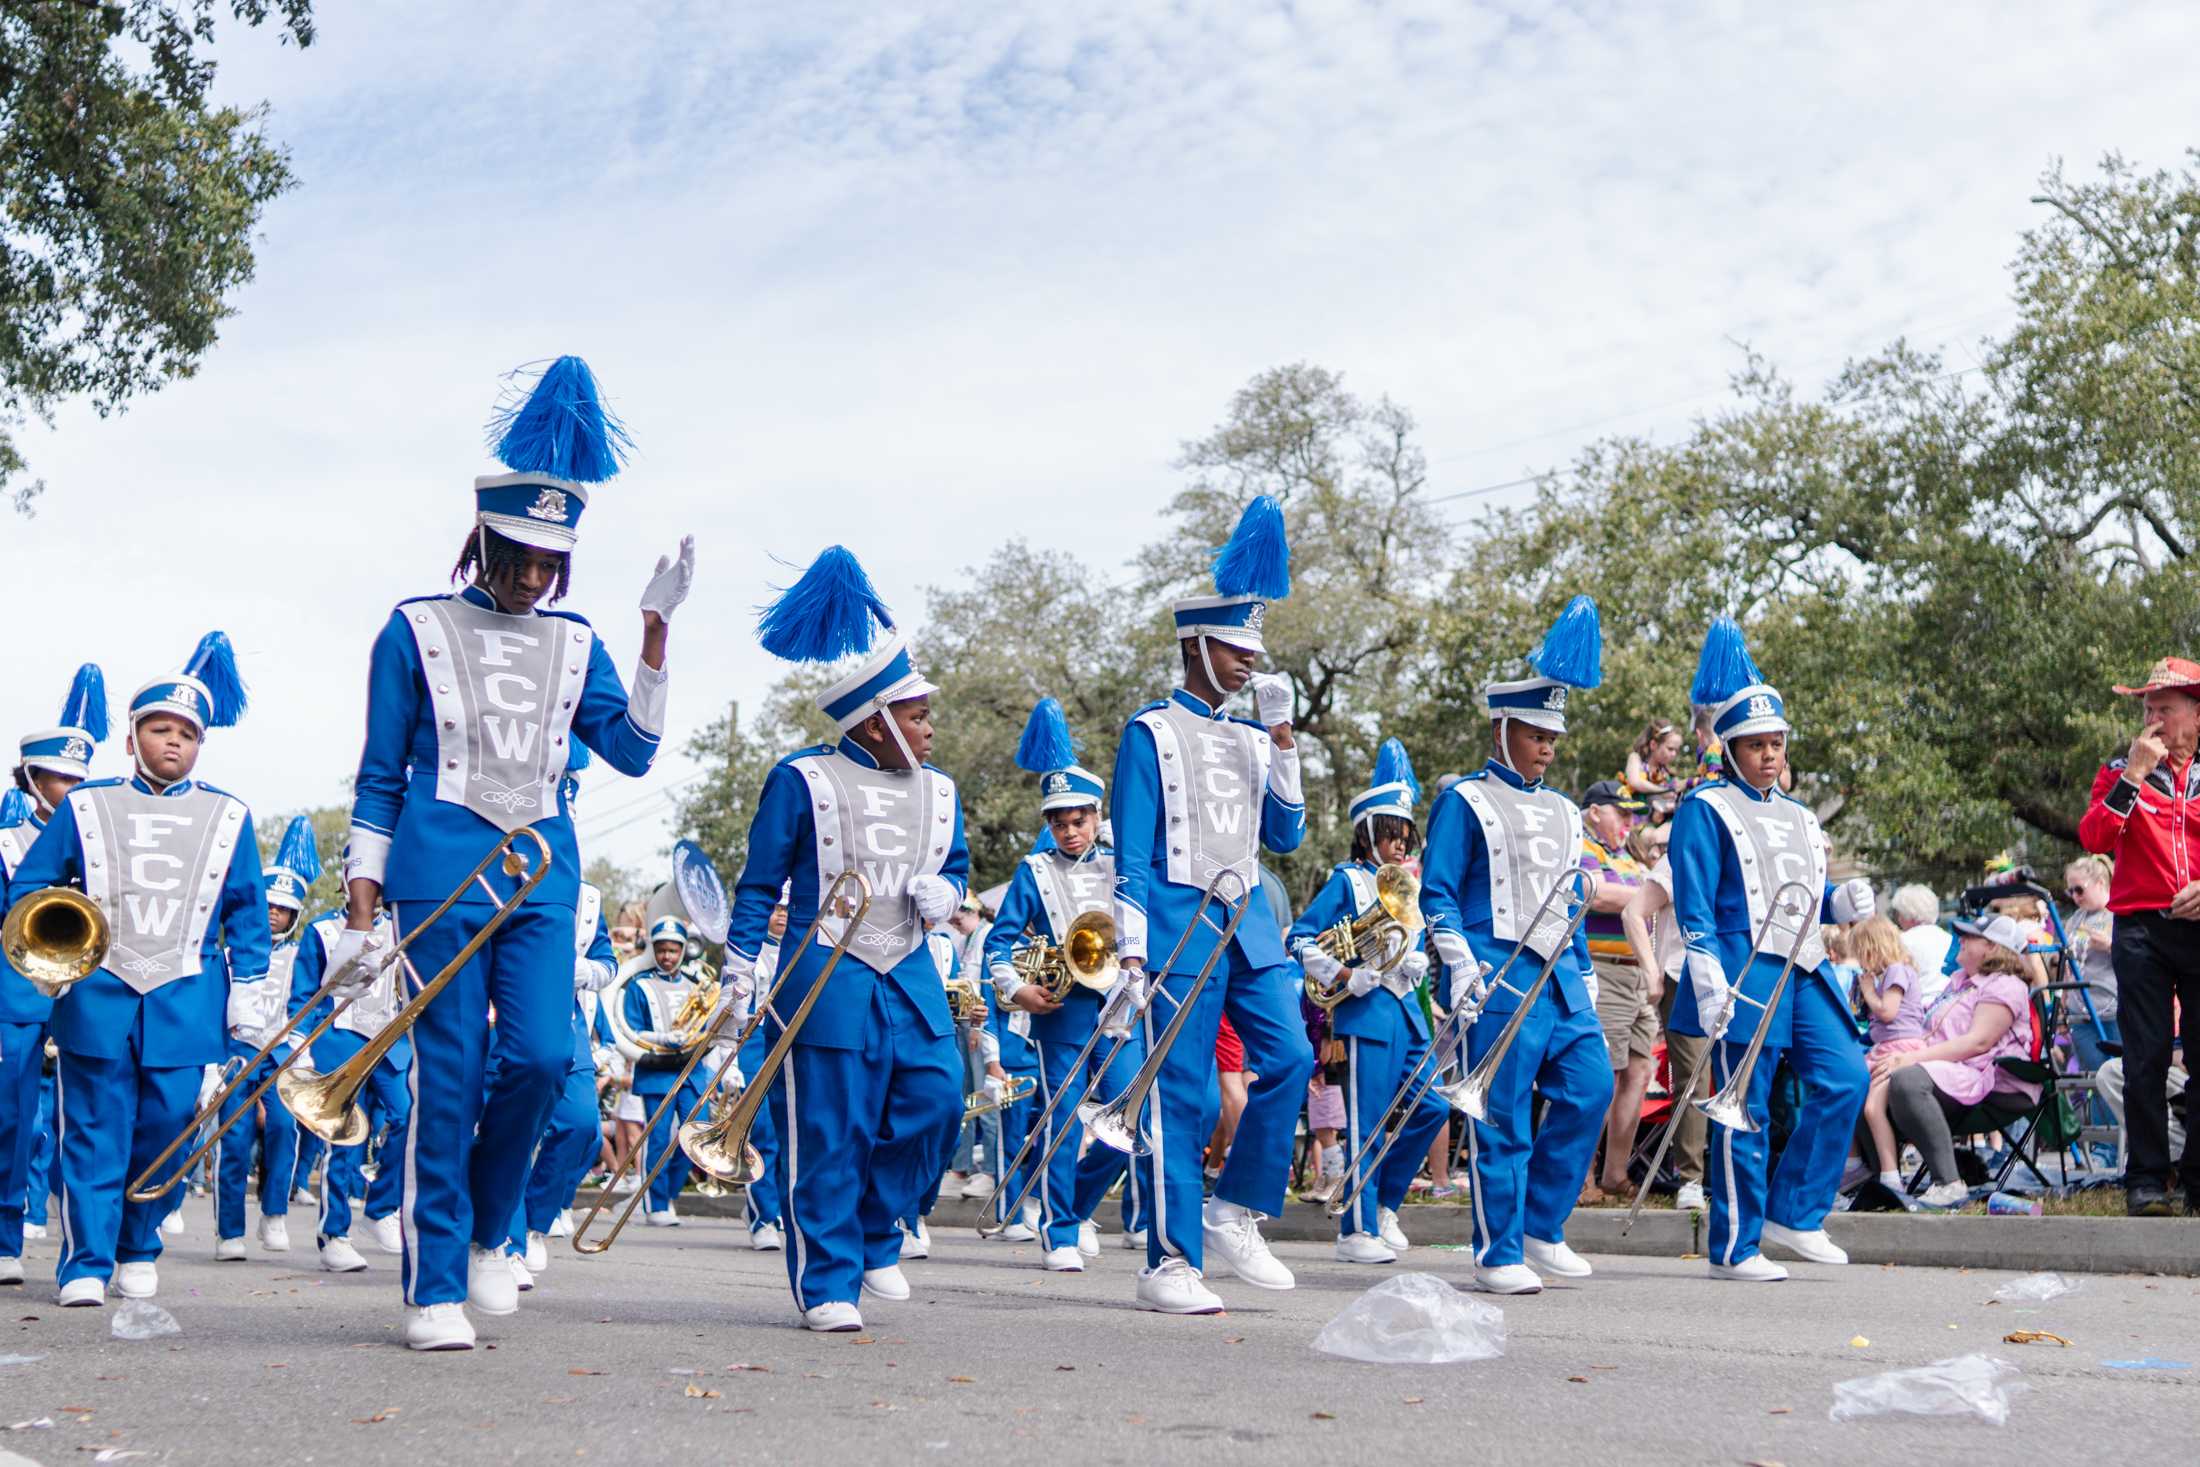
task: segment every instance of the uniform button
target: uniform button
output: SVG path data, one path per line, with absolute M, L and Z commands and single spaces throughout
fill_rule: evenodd
M 416 613 L 413 619 L 418 624 L 425 625 L 429 619 L 425 613 Z
M 581 670 L 580 666 L 577 664 L 569 664 L 569 673 L 577 675 Z
M 454 770 L 458 767 L 458 761 L 454 758 L 446 761 L 446 768 Z
M 1171 792 L 1175 792 L 1181 787 L 1176 783 L 1171 782 L 1166 788 Z
M 827 836 L 822 839 L 822 844 L 826 846 L 830 846 L 834 844 L 834 837 Z
M 440 684 L 438 687 L 438 693 L 444 695 L 448 695 L 452 688 L 447 684 Z
M 945 847 L 934 847 L 934 855 L 943 855 Z
M 440 656 L 440 649 L 432 647 L 428 649 L 428 656 L 432 659 Z
M 443 723 L 444 730 L 451 730 L 455 729 L 455 720 L 446 719 Z
M 1164 750 L 1161 756 L 1164 762 L 1169 762 L 1173 761 L 1173 754 Z
M 586 634 L 580 631 L 573 632 L 573 641 L 577 644 L 581 643 L 585 640 Z
M 570 710 L 573 706 L 573 701 L 569 699 L 564 701 L 562 706 L 566 709 Z
M 1183 816 L 1171 816 L 1171 825 L 1180 825 L 1183 821 Z

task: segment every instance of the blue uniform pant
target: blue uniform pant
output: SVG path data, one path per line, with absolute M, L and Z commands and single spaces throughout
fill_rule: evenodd
M 1601 1026 L 1592 1008 L 1561 1016 L 1554 994 L 1548 991 L 1532 1006 L 1491 1087 L 1487 1121 L 1467 1120 L 1468 1161 L 1472 1174 L 1472 1237 L 1476 1265 L 1493 1269 L 1523 1262 L 1523 1235 L 1552 1243 L 1563 1241 L 1565 1224 L 1578 1199 L 1615 1089 Z M 1468 1035 L 1470 1067 L 1486 1055 L 1513 1016 L 1505 1013 L 1482 1016 Z M 1535 1124 L 1535 1102 L 1544 1103 L 1540 1126 Z
M 1252 969 L 1234 947 L 1224 953 L 1199 1002 L 1157 1075 L 1143 1127 L 1152 1149 L 1134 1160 L 1137 1188 L 1152 1201 L 1154 1225 L 1148 1231 L 1148 1267 L 1157 1267 L 1165 1255 L 1181 1257 L 1198 1269 L 1203 1263 L 1204 1156 L 1218 1108 L 1215 1048 L 1221 1018 L 1226 1011 L 1246 1050 L 1245 1068 L 1255 1077 L 1214 1197 L 1272 1217 L 1281 1213 L 1299 1112 L 1315 1060 L 1295 1003 L 1300 981 L 1296 968 L 1281 964 Z M 1193 967 L 1167 981 L 1144 1014 L 1145 1043 L 1153 1044 L 1198 971 Z
M 403 1158 L 410 1118 L 410 1039 L 400 1039 L 370 1073 L 357 1098 L 369 1121 L 369 1141 L 330 1150 L 323 1179 L 317 1237 L 320 1241 L 348 1235 L 352 1224 L 352 1199 L 364 1196 L 367 1218 L 377 1221 L 397 1211 L 402 1203 Z M 324 1074 L 336 1069 L 364 1047 L 365 1038 L 348 1030 L 332 1029 L 314 1047 L 315 1064 Z M 363 1167 L 371 1140 L 380 1133 L 379 1167 L 371 1185 L 365 1181 Z M 314 1133 L 300 1130 L 301 1154 L 308 1139 L 327 1149 Z
M 1765 1219 L 1803 1232 L 1819 1229 L 1832 1205 L 1868 1087 L 1868 1070 L 1853 1022 L 1822 982 L 1800 973 L 1790 991 L 1790 1038 L 1785 1050 L 1767 1043 L 1749 1080 L 1748 1111 L 1761 1128 L 1741 1133 L 1715 1124 L 1710 1127 L 1706 1182 L 1710 1205 L 1707 1245 L 1711 1262 L 1728 1266 L 1758 1254 Z M 1796 1125 L 1768 1183 L 1769 1105 L 1773 1079 L 1783 1057 L 1802 1088 Z M 1723 1090 L 1746 1047 L 1753 1010 L 1743 1007 L 1735 1025 L 1738 1034 L 1713 1047 L 1713 1086 Z
M 587 1057 L 575 1057 L 538 1148 L 523 1197 L 524 1232 L 547 1233 L 557 1214 L 569 1203 L 600 1148 L 601 1137 L 593 1061 Z
M 1410 1072 L 1423 1079 L 1436 1062 L 1427 1045 L 1401 1023 L 1392 1035 L 1379 1038 L 1351 1036 L 1345 1038 L 1348 1068 L 1346 1146 L 1355 1183 L 1366 1172 L 1381 1138 L 1376 1128 Z M 1450 1106 L 1424 1091 L 1370 1182 L 1363 1186 L 1352 1208 L 1338 1218 L 1340 1236 L 1358 1232 L 1379 1234 L 1379 1209 L 1398 1209 L 1435 1138 L 1449 1119 Z
M 411 1033 L 416 1061 L 410 1072 L 411 1118 L 402 1159 L 405 1300 L 416 1306 L 465 1300 L 470 1246 L 502 1248 L 519 1205 L 534 1152 L 567 1070 L 572 1053 L 573 915 L 571 908 L 530 903 L 520 907 L 423 1012 Z M 409 951 L 421 974 L 437 973 L 487 920 L 491 907 L 471 902 L 451 908 Z M 429 906 L 402 902 L 393 910 L 398 939 Z M 488 1008 L 495 1005 L 493 1080 L 484 1085 L 491 1061 Z
M 95 1058 L 63 1052 L 60 1058 L 56 1116 L 63 1236 L 57 1283 L 88 1277 L 110 1279 L 116 1263 L 155 1260 L 163 1249 L 158 1225 L 176 1205 L 174 1194 L 144 1203 L 125 1201 L 124 1188 L 188 1123 L 195 1109 L 202 1076 L 202 1066 L 143 1067 L 134 1055 Z
M 254 1107 L 253 1113 L 235 1121 L 217 1145 L 215 1160 L 216 1192 L 216 1230 L 218 1238 L 241 1238 L 245 1231 L 245 1198 L 250 1185 L 255 1148 L 262 1154 L 258 1203 L 263 1216 L 286 1217 L 295 1178 L 298 1130 L 275 1087 L 270 1086 Z M 273 1057 L 265 1060 L 230 1094 L 219 1117 L 226 1122 L 236 1115 L 245 1097 L 273 1071 L 278 1061 Z M 258 1046 L 231 1037 L 228 1041 L 230 1063 L 224 1074 L 231 1073 L 257 1052 Z
M 21 1256 L 24 1220 L 28 1209 L 32 1162 L 38 1136 L 45 1023 L 0 1023 L 0 1259 Z M 43 1196 L 39 1197 L 39 1213 L 43 1215 Z
M 781 1161 L 780 1134 L 774 1108 L 768 1104 L 758 1111 L 752 1124 L 749 1139 L 761 1157 L 764 1171 L 761 1179 L 745 1190 L 747 1222 L 752 1231 L 767 1224 L 777 1224 L 780 1219 L 780 1183 L 778 1174 Z M 753 1078 L 764 1062 L 770 1047 L 760 1026 L 742 1050 L 739 1059 L 744 1077 Z
M 856 1302 L 862 1271 L 893 1265 L 900 1253 L 900 1220 L 913 1214 L 928 1185 L 936 1185 L 964 1104 L 963 1067 L 952 1035 L 932 1036 L 923 1016 L 892 980 L 876 981 L 858 1049 L 796 1044 L 767 1099 L 782 1137 L 780 1210 L 791 1235 L 785 1258 L 796 1301 L 804 1310 L 826 1302 Z
M 1041 1086 L 1034 1099 L 1038 1108 L 1052 1103 L 1058 1091 L 1066 1090 L 1034 1147 L 1033 1162 L 1066 1129 L 1073 1133 L 1063 1140 L 1037 1190 L 1045 1245 L 1050 1249 L 1075 1245 L 1080 1224 L 1092 1218 L 1109 1188 L 1131 1170 L 1129 1156 L 1111 1147 L 1093 1143 L 1079 1156 L 1081 1137 L 1075 1110 L 1088 1094 L 1105 1103 L 1118 1098 L 1136 1073 L 1146 1054 L 1142 1026 L 1105 1069 L 1114 1041 L 1104 1036 L 1081 1066 L 1075 1064 L 1083 1043 L 1032 1041 L 1041 1062 Z M 1134 1175 L 1124 1203 L 1124 1227 L 1131 1231 L 1148 1226 Z
M 934 1211 L 940 1198 L 945 1179 L 944 1171 L 930 1177 L 910 1210 L 902 1219 L 903 1230 L 913 1234 L 918 1226 Z M 958 1138 L 967 1136 L 971 1126 L 964 1121 L 959 1107 L 951 1130 L 943 1130 L 940 1148 L 942 1156 L 953 1152 L 959 1144 Z M 987 1205 L 997 1214 L 1006 1201 L 1004 1193 L 998 1189 Z M 963 1030 L 958 1029 L 957 1038 L 961 1038 Z
M 662 1107 L 670 1079 L 677 1069 L 657 1072 L 656 1089 L 636 1088 L 647 1117 L 656 1116 L 656 1122 L 643 1137 L 643 1153 L 639 1163 L 643 1176 L 670 1147 L 664 1167 L 650 1185 L 646 1210 L 654 1213 L 671 1207 L 689 1178 L 692 1169 L 677 1141 L 678 1126 L 704 1093 L 702 1087 L 709 1074 L 707 1057 L 680 1090 L 676 1104 Z M 642 1071 L 639 1078 L 647 1080 L 652 1077 L 649 1071 Z
M 327 1158 L 328 1148 L 327 1143 L 313 1132 L 301 1128 L 298 1135 L 297 1156 L 295 1174 L 299 1186 L 309 1186 L 316 1169 L 321 1167 Z
M 57 1151 L 55 1132 L 57 1109 L 57 1075 L 48 1072 L 40 1082 L 37 1127 L 27 1176 L 25 1200 L 25 1222 L 43 1227 L 49 1222 L 48 1208 Z

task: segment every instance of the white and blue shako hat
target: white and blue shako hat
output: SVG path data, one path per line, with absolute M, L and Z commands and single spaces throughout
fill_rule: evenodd
M 684 949 L 688 941 L 689 934 L 686 926 L 679 918 L 668 915 L 659 918 L 650 928 L 648 942 L 652 949 L 660 942 L 675 942 L 681 944 Z
M 1380 747 L 1369 787 L 1351 802 L 1348 813 L 1355 830 L 1365 826 L 1372 846 L 1372 819 L 1382 815 L 1390 815 L 1413 823 L 1421 789 L 1407 751 L 1397 738 L 1387 738 Z
M 1033 706 L 1014 757 L 1018 768 L 1040 775 L 1041 813 L 1088 806 L 1098 810 L 1103 804 L 1106 783 L 1097 775 L 1078 765 L 1064 710 L 1058 700 L 1047 696 Z
M 213 630 L 201 638 L 181 673 L 155 679 L 141 686 L 130 700 L 128 723 L 133 730 L 145 719 L 161 712 L 185 718 L 201 731 L 233 726 L 247 709 L 247 690 L 237 669 L 234 651 L 225 633 Z
M 892 705 L 939 691 L 915 666 L 909 645 L 853 553 L 837 544 L 822 552 L 800 578 L 759 615 L 759 643 L 776 657 L 795 662 L 830 663 L 853 654 L 865 654 L 854 670 L 827 688 L 814 703 L 843 733 Z M 897 744 L 902 742 L 898 725 L 889 717 L 888 729 Z M 905 746 L 903 752 L 913 768 L 916 762 Z
M 576 543 L 578 522 L 587 503 L 588 486 L 609 480 L 621 470 L 633 445 L 625 426 L 603 402 L 594 375 L 579 356 L 559 356 L 539 373 L 524 398 L 497 408 L 487 428 L 490 450 L 509 472 L 475 478 L 476 525 L 537 549 L 569 553 Z
M 1723 744 L 1747 735 L 1790 731 L 1781 694 L 1769 685 L 1748 652 L 1742 630 L 1732 617 L 1721 615 L 1712 623 L 1704 642 L 1690 696 L 1693 704 L 1713 711 L 1713 733 Z
M 1212 576 L 1217 594 L 1180 599 L 1171 604 L 1177 640 L 1211 637 L 1243 650 L 1264 653 L 1263 628 L 1268 602 L 1287 598 L 1290 592 L 1288 539 L 1283 511 L 1277 499 L 1259 494 L 1246 506 L 1228 542 L 1215 553 Z
M 266 899 L 269 905 L 285 907 L 293 911 L 303 911 L 308 892 L 321 873 L 322 867 L 311 822 L 305 815 L 293 816 L 286 827 L 273 864 L 266 871 Z
M 20 762 L 23 767 L 84 779 L 89 777 L 89 762 L 97 745 L 108 736 L 109 722 L 103 675 L 99 665 L 88 663 L 81 665 L 73 679 L 56 726 L 31 733 L 20 740 Z
M 1536 676 L 1520 680 L 1489 683 L 1482 692 L 1489 717 L 1501 721 L 1514 719 L 1558 735 L 1566 732 L 1565 714 L 1570 690 L 1591 690 L 1601 683 L 1601 629 L 1597 604 L 1587 595 L 1575 595 L 1550 628 L 1539 648 L 1527 659 Z

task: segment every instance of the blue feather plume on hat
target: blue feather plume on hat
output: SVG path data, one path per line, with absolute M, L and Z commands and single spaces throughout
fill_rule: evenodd
M 1750 656 L 1742 630 L 1732 616 L 1722 615 L 1714 620 L 1706 634 L 1690 694 L 1690 703 L 1702 707 L 1714 707 L 1724 702 L 1745 687 L 1762 684 L 1765 678 Z
M 319 878 L 322 868 L 315 835 L 310 819 L 302 814 L 292 818 L 286 827 L 277 851 L 274 866 L 295 873 L 303 886 L 309 887 Z
M 1280 503 L 1270 495 L 1258 495 L 1246 506 L 1228 542 L 1216 552 L 1213 569 L 1215 590 L 1225 596 L 1256 596 L 1273 601 L 1290 595 L 1289 550 L 1285 518 Z
M 1394 783 L 1403 783 L 1409 788 L 1409 803 L 1418 804 L 1421 797 L 1421 788 L 1407 750 L 1401 741 L 1393 737 L 1384 740 L 1378 751 L 1370 784 L 1372 788 Z
M 237 667 L 234 650 L 225 633 L 217 630 L 203 636 L 183 671 L 205 686 L 211 698 L 208 727 L 223 728 L 235 725 L 248 708 L 248 690 Z
M 20 788 L 10 787 L 0 797 L 0 828 L 8 828 L 28 823 L 32 817 L 33 809 L 31 802 Z
M 1075 751 L 1063 707 L 1056 698 L 1046 697 L 1038 701 L 1030 712 L 1015 755 L 1015 764 L 1025 771 L 1042 774 L 1067 768 L 1075 763 Z
M 603 402 L 595 376 L 580 357 L 564 354 L 542 371 L 523 400 L 496 408 L 486 430 L 494 457 L 515 472 L 537 473 L 578 483 L 598 483 L 618 474 L 632 450 L 632 440 L 622 421 Z
M 1574 596 L 1548 631 L 1542 643 L 1528 660 L 1539 675 L 1581 690 L 1595 689 L 1601 682 L 1601 629 L 1598 609 L 1592 597 L 1582 594 Z
M 60 719 L 61 726 L 85 731 L 95 743 L 104 741 L 109 735 L 109 715 L 102 669 L 96 663 L 85 663 L 77 670 L 64 703 Z
M 867 653 L 874 643 L 877 625 L 891 629 L 895 623 L 854 554 L 838 544 L 823 551 L 796 582 L 758 615 L 758 637 L 765 650 L 785 660 L 799 662 L 830 662 L 853 653 Z

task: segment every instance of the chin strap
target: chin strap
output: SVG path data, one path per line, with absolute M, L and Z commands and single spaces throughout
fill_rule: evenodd
M 907 769 L 914 774 L 920 767 L 919 763 L 899 728 L 898 721 L 892 714 L 890 706 L 880 705 L 877 710 L 881 715 L 893 742 L 902 755 Z
M 1496 736 L 1496 752 L 1498 762 L 1508 771 L 1517 775 L 1521 772 L 1512 764 L 1509 755 L 1509 714 L 1501 714 L 1498 721 L 1498 728 Z
M 1215 690 L 1226 703 L 1227 695 L 1221 689 L 1209 656 L 1209 637 L 1203 633 L 1198 639 L 1199 654 L 1209 687 Z M 1222 703 L 1218 701 L 1214 710 L 1218 715 L 1221 711 Z

